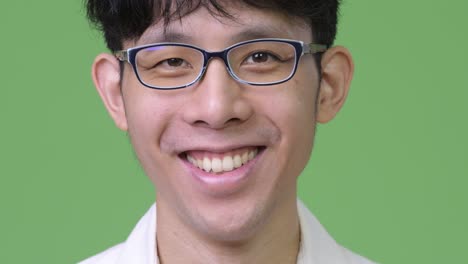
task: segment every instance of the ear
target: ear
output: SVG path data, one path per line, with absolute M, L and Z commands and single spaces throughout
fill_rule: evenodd
M 338 46 L 331 48 L 324 53 L 321 61 L 322 75 L 319 94 L 317 100 L 317 121 L 321 123 L 326 123 L 333 119 L 343 105 L 347 97 L 351 82 L 354 70 L 354 66 L 351 54 L 346 48 Z
M 96 88 L 108 112 L 114 121 L 117 127 L 124 131 L 128 129 L 126 116 L 124 102 L 120 85 L 120 66 L 118 60 L 113 56 L 109 54 L 101 54 L 96 57 L 92 67 L 92 77 Z

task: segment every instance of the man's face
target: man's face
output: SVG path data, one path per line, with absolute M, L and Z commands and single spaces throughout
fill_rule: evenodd
M 243 239 L 253 234 L 268 221 L 284 214 L 296 200 L 296 181 L 307 162 L 312 148 L 315 124 L 315 105 L 319 83 L 317 68 L 311 55 L 305 55 L 300 59 L 298 69 L 294 77 L 285 83 L 269 86 L 253 86 L 239 83 L 230 76 L 222 60 L 218 58 L 211 60 L 204 77 L 197 83 L 184 89 L 166 91 L 147 88 L 140 84 L 130 66 L 125 66 L 122 82 L 123 101 L 125 106 L 125 122 L 136 153 L 145 171 L 157 188 L 158 214 L 164 214 L 167 222 L 181 223 L 200 233 L 222 240 Z M 209 51 L 218 51 L 238 42 L 256 38 L 279 38 L 300 40 L 306 43 L 312 42 L 310 27 L 303 23 L 289 19 L 279 14 L 250 8 L 233 7 L 228 10 L 235 16 L 236 20 L 211 16 L 205 9 L 201 8 L 181 19 L 170 23 L 167 33 L 169 40 L 191 44 Z M 150 27 L 139 40 L 125 43 L 125 48 L 158 42 L 169 41 L 165 38 L 163 25 L 159 23 Z M 205 171 L 206 167 L 217 167 L 224 162 L 226 166 L 222 172 Z M 241 166 L 230 170 L 229 160 L 238 167 L 240 158 Z

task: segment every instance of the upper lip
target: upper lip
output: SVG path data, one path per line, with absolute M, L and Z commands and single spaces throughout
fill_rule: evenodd
M 254 144 L 240 144 L 218 145 L 213 144 L 209 145 L 198 145 L 188 146 L 177 150 L 177 153 L 180 154 L 191 151 L 203 151 L 215 153 L 223 153 L 243 148 L 250 147 L 263 147 L 266 145 L 264 144 L 258 144 L 252 143 Z

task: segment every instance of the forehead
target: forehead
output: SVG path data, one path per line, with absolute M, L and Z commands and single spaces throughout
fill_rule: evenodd
M 150 26 L 139 39 L 127 44 L 134 45 L 141 45 L 162 42 L 176 42 L 196 44 L 219 41 L 228 44 L 232 44 L 246 40 L 260 38 L 281 38 L 301 40 L 305 42 L 311 42 L 312 35 L 312 31 L 308 23 L 301 19 L 296 17 L 291 17 L 281 13 L 268 10 L 261 10 L 250 7 L 238 5 L 231 5 L 225 8 L 231 17 L 225 16 L 211 12 L 205 7 L 201 7 L 184 16 L 179 19 L 175 19 L 166 24 L 162 20 Z

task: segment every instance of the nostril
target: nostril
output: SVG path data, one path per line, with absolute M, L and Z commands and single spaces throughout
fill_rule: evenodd
M 217 128 L 224 128 L 242 123 L 242 120 L 239 118 L 232 118 L 226 121 L 225 121 L 223 125 L 215 127 L 209 123 L 203 120 L 197 120 L 194 122 L 193 123 L 194 126 L 204 127 L 208 127 L 216 129 Z
M 230 119 L 226 122 L 227 126 L 229 124 L 237 124 L 243 121 L 240 120 L 242 119 L 236 118 L 232 118 Z
M 206 121 L 200 120 L 196 120 L 196 121 L 192 123 L 196 126 L 209 126 L 209 125 Z

